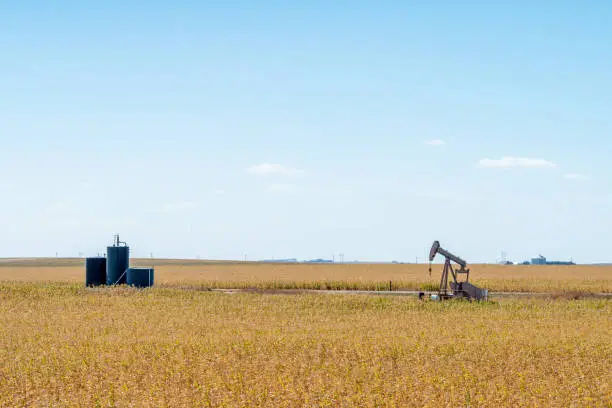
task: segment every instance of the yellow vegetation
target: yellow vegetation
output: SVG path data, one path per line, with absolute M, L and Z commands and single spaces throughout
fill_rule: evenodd
M 0 407 L 93 407 L 250 407 L 347 406 L 432 407 L 446 406 L 459 407 L 609 407 L 611 375 L 609 364 L 612 360 L 611 309 L 609 300 L 505 300 L 500 303 L 424 302 L 404 297 L 358 296 L 228 294 L 161 288 L 138 290 L 130 288 L 84 288 L 82 284 L 0 283 Z
M 238 288 L 253 287 L 262 288 L 367 289 L 372 290 L 388 288 L 391 280 L 393 289 L 429 289 L 439 284 L 442 266 L 434 263 L 430 277 L 427 264 L 271 264 L 232 262 L 181 261 L 165 260 L 143 260 L 133 259 L 132 265 L 155 266 L 155 285 L 168 286 L 193 285 L 204 287 L 221 288 L 234 287 Z M 471 271 L 470 280 L 491 291 L 536 292 L 612 292 L 612 266 L 564 266 L 482 265 L 469 265 Z M 30 260 L 0 261 L 0 281 L 47 281 L 84 282 L 84 259 L 41 259 Z

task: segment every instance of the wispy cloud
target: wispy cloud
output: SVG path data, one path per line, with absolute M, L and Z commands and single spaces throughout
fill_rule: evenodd
M 68 202 L 64 201 L 54 201 L 44 210 L 47 214 L 55 216 L 68 214 L 72 212 L 73 208 L 72 209 Z
M 80 188 L 84 190 L 92 190 L 93 188 L 93 184 L 90 182 L 86 180 L 83 180 L 78 183 L 79 187 Z
M 499 159 L 491 159 L 487 158 L 479 160 L 478 167 L 483 168 L 503 168 L 507 169 L 514 168 L 555 168 L 558 166 L 554 163 L 540 158 L 525 158 L 509 156 L 505 156 Z
M 578 173 L 568 173 L 563 175 L 565 179 L 574 180 L 582 180 L 586 179 L 586 176 Z
M 293 184 L 271 184 L 266 187 L 266 191 L 269 193 L 281 194 L 294 193 L 298 191 L 299 190 L 297 186 Z
M 451 199 L 456 202 L 479 202 L 488 200 L 489 197 L 482 195 L 475 194 L 471 193 L 467 193 L 464 191 L 459 192 L 455 191 L 441 190 L 434 190 L 419 190 L 412 193 L 413 196 L 420 199 L 427 199 L 442 200 Z
M 15 186 L 15 184 L 7 180 L 0 180 L 0 189 L 4 189 L 9 190 L 13 189 Z
M 221 189 L 217 189 L 213 191 L 213 194 L 216 195 L 223 195 L 227 192 L 225 190 Z
M 193 210 L 197 207 L 197 203 L 190 201 L 181 201 L 175 202 L 167 203 L 161 206 L 157 210 L 157 212 L 168 213 L 177 213 L 189 211 Z
M 263 163 L 256 165 L 252 166 L 246 169 L 248 173 L 260 176 L 274 175 L 291 176 L 299 175 L 304 173 L 304 171 L 300 169 L 293 168 L 278 164 Z
M 442 146 L 446 144 L 443 140 L 437 139 L 432 139 L 434 140 L 429 140 L 424 143 L 427 144 L 427 145 L 436 147 L 437 146 Z
M 431 190 L 429 191 L 417 191 L 413 192 L 413 196 L 420 198 L 424 198 L 431 199 L 429 198 L 438 199 L 446 199 L 451 198 L 455 195 L 447 191 L 437 190 Z

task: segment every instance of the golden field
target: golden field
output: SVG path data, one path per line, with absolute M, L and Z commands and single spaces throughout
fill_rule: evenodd
M 289 264 L 230 262 L 219 262 L 168 260 L 132 259 L 133 266 L 155 266 L 155 285 L 170 287 L 183 285 L 216 288 L 246 288 L 353 289 L 388 289 L 391 280 L 393 289 L 432 289 L 439 284 L 442 266 L 434 263 L 430 277 L 427 264 Z M 470 281 L 491 291 L 530 292 L 580 292 L 591 293 L 612 292 L 612 266 L 540 266 L 476 264 L 468 266 L 471 270 Z M 46 281 L 75 283 L 84 281 L 84 259 L 52 259 L 32 259 L 0 260 L 0 281 L 18 281 L 41 282 Z
M 0 406 L 5 407 L 342 407 L 354 406 L 365 407 L 611 407 L 612 313 L 609 299 L 558 300 L 507 300 L 484 303 L 455 302 L 433 303 L 406 297 L 301 294 L 297 295 L 230 294 L 159 287 L 142 290 L 130 288 L 84 288 L 81 283 L 0 283 Z

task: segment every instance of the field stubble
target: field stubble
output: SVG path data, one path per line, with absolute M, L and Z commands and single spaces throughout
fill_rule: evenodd
M 162 288 L 139 290 L 128 288 L 85 289 L 79 284 L 0 283 L 0 406 L 97 406 L 138 407 L 259 406 L 282 407 L 311 406 L 437 406 L 528 407 L 543 406 L 610 407 L 611 318 L 609 300 L 509 300 L 498 303 L 422 302 L 412 298 L 300 295 L 226 294 Z

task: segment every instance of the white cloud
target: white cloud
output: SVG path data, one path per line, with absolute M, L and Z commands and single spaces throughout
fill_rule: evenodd
M 174 202 L 165 204 L 161 206 L 158 210 L 158 212 L 169 213 L 176 213 L 189 211 L 195 209 L 198 205 L 196 203 L 189 201 L 184 201 L 182 202 Z
M 221 189 L 217 189 L 212 192 L 216 195 L 223 195 L 227 192 L 225 190 Z
M 508 156 L 505 156 L 500 159 L 490 159 L 486 158 L 479 161 L 478 167 L 485 168 L 503 168 L 507 169 L 512 168 L 557 168 L 556 164 L 543 159 L 533 158 L 524 158 Z
M 261 163 L 263 164 L 256 165 L 249 167 L 246 171 L 251 174 L 262 176 L 271 175 L 294 176 L 304 173 L 304 171 L 299 169 L 289 167 L 278 164 Z
M 62 213 L 66 211 L 69 207 L 67 203 L 63 201 L 54 201 L 45 209 L 47 213 L 53 214 Z
M 0 189 L 4 189 L 9 190 L 13 189 L 15 186 L 15 184 L 8 180 L 0 180 Z
M 437 190 L 431 190 L 429 191 L 416 191 L 412 194 L 416 197 L 421 198 L 431 199 L 429 198 L 436 199 L 445 199 L 452 198 L 453 194 L 447 191 Z
M 270 193 L 280 193 L 278 194 L 287 193 L 293 193 L 298 191 L 298 187 L 296 185 L 290 184 L 271 184 L 267 186 L 266 191 Z
M 451 199 L 456 202 L 480 202 L 488 200 L 487 196 L 480 195 L 469 193 L 464 192 L 466 191 L 456 192 L 445 190 L 434 190 L 422 190 L 413 192 L 412 195 L 420 199 L 425 199 L 442 200 Z
M 93 189 L 93 185 L 91 182 L 84 180 L 79 182 L 79 187 L 84 190 L 91 190 Z
M 446 144 L 445 142 L 439 139 L 435 139 L 427 141 L 425 143 L 430 146 L 441 146 Z
M 566 179 L 573 180 L 582 180 L 587 178 L 583 175 L 578 173 L 568 173 L 564 175 L 565 180 Z

